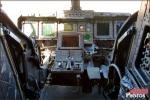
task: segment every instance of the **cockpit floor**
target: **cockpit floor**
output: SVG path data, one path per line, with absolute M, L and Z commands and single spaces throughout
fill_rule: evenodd
M 93 91 L 90 93 L 83 93 L 81 89 L 81 87 L 64 86 L 58 86 L 54 85 L 52 86 L 45 86 L 41 92 L 40 99 L 38 100 L 105 100 L 104 95 L 103 97 L 102 92 L 100 93 L 99 94 L 98 90 L 97 86 L 93 87 Z

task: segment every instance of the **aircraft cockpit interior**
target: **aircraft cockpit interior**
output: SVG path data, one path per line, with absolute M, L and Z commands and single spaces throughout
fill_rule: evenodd
M 150 0 L 142 0 L 139 11 L 132 14 L 124 12 L 100 12 L 92 10 L 81 9 L 80 4 L 81 0 L 70 0 L 71 8 L 66 10 L 63 9 L 63 16 L 58 16 L 58 13 L 50 15 L 20 15 L 17 20 L 17 25 L 15 25 L 12 19 L 6 13 L 1 6 L 1 1 L 0 4 L 0 90 L 1 88 L 0 96 L 0 100 L 40 100 L 97 100 L 149 100 L 150 98 Z

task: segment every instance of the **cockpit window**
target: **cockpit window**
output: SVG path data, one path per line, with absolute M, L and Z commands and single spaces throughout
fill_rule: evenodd
M 56 37 L 56 27 L 55 23 L 43 23 L 42 26 L 42 35 L 44 36 L 48 36 L 52 38 Z
M 38 25 L 37 23 L 24 23 L 23 26 L 23 31 L 28 37 L 37 36 L 38 35 L 37 31 Z

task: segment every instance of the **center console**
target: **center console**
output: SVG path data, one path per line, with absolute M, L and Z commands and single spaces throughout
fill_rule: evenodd
M 58 42 L 57 46 L 55 62 L 52 68 L 51 69 L 51 77 L 52 79 L 51 84 L 66 85 L 78 85 L 80 84 L 79 80 L 81 79 L 81 74 L 82 74 L 84 70 L 83 65 L 83 38 L 82 33 L 74 32 L 63 32 L 58 34 Z

